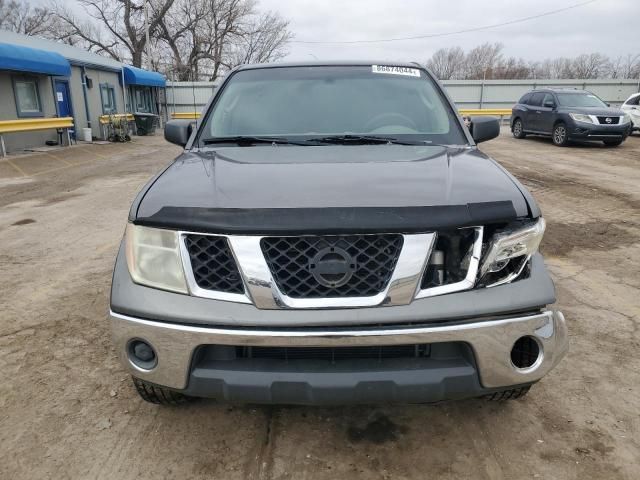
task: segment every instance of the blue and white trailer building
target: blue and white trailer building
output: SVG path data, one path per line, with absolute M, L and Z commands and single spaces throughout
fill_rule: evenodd
M 48 40 L 0 30 L 0 121 L 31 118 L 74 117 L 74 131 L 79 132 L 84 128 L 91 128 L 93 137 L 100 138 L 102 134 L 99 117 L 109 114 L 141 112 L 159 114 L 159 90 L 165 88 L 165 77 L 161 74 L 125 65 L 116 60 L 88 52 L 72 46 Z M 46 140 L 58 140 L 58 135 L 54 129 L 6 134 L 3 139 L 8 153 L 45 145 Z

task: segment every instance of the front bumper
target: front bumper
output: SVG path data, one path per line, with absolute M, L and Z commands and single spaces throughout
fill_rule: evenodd
M 462 322 L 416 326 L 295 328 L 217 327 L 199 326 L 153 321 L 110 312 L 115 347 L 123 362 L 133 375 L 147 381 L 198 396 L 206 396 L 228 401 L 264 403 L 296 403 L 301 404 L 399 401 L 404 402 L 427 402 L 481 395 L 499 389 L 536 382 L 554 367 L 568 351 L 567 331 L 563 315 L 559 312 L 546 311 L 531 314 L 490 320 L 479 318 Z M 447 354 L 445 349 L 421 361 L 354 364 L 344 363 L 336 367 L 321 367 L 307 363 L 254 362 L 250 364 L 214 360 L 196 361 L 196 353 L 200 347 L 211 345 L 301 347 L 330 347 L 407 344 L 464 345 L 469 347 L 471 359 Z M 532 336 L 541 348 L 538 360 L 528 369 L 518 369 L 511 363 L 510 352 L 516 340 L 523 336 Z M 133 339 L 140 339 L 152 344 L 157 356 L 157 366 L 148 370 L 137 367 L 129 358 L 129 342 Z
M 632 127 L 632 123 L 628 123 L 620 125 L 609 125 L 591 124 L 573 121 L 573 127 L 569 129 L 569 138 L 575 140 L 623 140 L 631 133 Z

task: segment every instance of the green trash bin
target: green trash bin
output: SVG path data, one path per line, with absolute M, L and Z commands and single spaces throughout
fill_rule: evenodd
M 138 136 L 155 135 L 156 123 L 157 115 L 149 113 L 135 112 L 133 115 L 135 120 L 136 128 L 136 132 Z

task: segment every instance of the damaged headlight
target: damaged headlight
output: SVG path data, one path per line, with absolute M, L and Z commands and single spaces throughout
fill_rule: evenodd
M 526 266 L 531 256 L 537 251 L 545 230 L 546 223 L 542 217 L 535 222 L 513 231 L 496 233 L 489 244 L 481 264 L 478 284 L 489 287 L 499 285 L 510 282 L 519 276 Z
M 128 224 L 125 235 L 125 244 L 127 264 L 131 276 L 134 282 L 151 287 L 182 293 L 188 292 L 180 255 L 179 236 L 176 231 L 137 226 L 133 224 Z

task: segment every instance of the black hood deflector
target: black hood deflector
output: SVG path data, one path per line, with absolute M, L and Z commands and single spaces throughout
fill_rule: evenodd
M 329 234 L 382 233 L 392 232 L 413 233 L 510 222 L 517 218 L 516 211 L 511 201 L 497 201 L 456 205 L 393 207 L 335 207 L 313 208 L 257 208 L 253 209 L 235 208 L 164 207 L 149 217 L 138 217 L 133 223 L 145 226 L 207 233 L 261 235 Z

